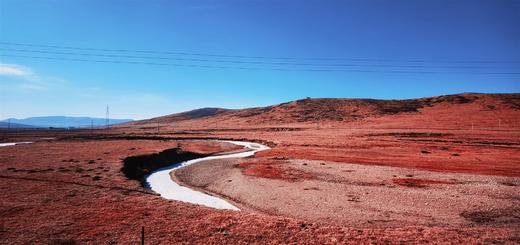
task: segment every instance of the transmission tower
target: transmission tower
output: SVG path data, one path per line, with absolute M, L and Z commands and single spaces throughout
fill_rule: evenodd
M 109 107 L 107 103 L 106 112 L 106 122 L 105 122 L 107 130 L 109 127 Z

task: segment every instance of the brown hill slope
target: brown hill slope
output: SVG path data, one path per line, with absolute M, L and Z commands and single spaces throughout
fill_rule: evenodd
M 135 122 L 134 124 L 141 125 L 151 123 L 172 124 L 185 127 L 249 127 L 287 125 L 300 125 L 319 124 L 326 125 L 361 124 L 368 127 L 376 127 L 380 126 L 391 127 L 435 127 L 439 128 L 474 127 L 492 127 L 513 128 L 519 126 L 517 121 L 520 116 L 520 94 L 488 94 L 467 93 L 461 94 L 402 100 L 348 99 L 325 98 L 321 99 L 304 99 L 271 106 L 234 110 L 215 108 L 206 108 Z
M 189 111 L 173 114 L 155 118 L 144 120 L 136 121 L 127 124 L 141 125 L 151 123 L 169 123 L 181 121 L 188 120 L 198 119 L 208 117 L 215 116 L 231 110 L 222 108 L 200 108 L 202 109 L 197 109 Z

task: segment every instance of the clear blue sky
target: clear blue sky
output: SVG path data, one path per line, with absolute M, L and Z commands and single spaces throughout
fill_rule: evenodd
M 52 115 L 87 116 L 104 116 L 106 104 L 110 104 L 112 117 L 140 119 L 202 107 L 239 108 L 268 105 L 306 97 L 363 97 L 392 99 L 409 98 L 466 92 L 520 92 L 520 1 L 496 0 L 350 0 L 335 1 L 329 0 L 187 0 L 183 1 L 151 0 L 0 0 L 0 118 Z M 117 52 L 113 51 L 81 50 L 12 45 L 7 43 L 46 45 L 107 49 L 147 50 L 193 53 L 296 58 L 291 60 Z M 264 70 L 248 70 L 130 64 L 101 63 L 12 57 L 13 55 L 75 59 L 167 63 L 213 66 L 250 67 Z M 49 53 L 35 53 L 35 51 L 168 57 L 177 58 L 223 60 L 231 62 L 216 62 L 91 56 Z M 232 63 L 237 61 L 251 62 L 317 64 L 322 65 L 249 64 Z M 343 70 L 339 71 L 299 71 L 303 69 Z M 338 60 L 309 60 L 324 57 Z M 273 70 L 280 67 L 289 71 Z M 362 70 L 371 72 L 355 72 L 351 70 Z M 435 73 L 412 73 L 430 71 Z

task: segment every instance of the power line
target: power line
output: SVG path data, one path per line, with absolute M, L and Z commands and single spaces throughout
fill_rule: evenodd
M 142 65 L 167 66 L 199 68 L 222 69 L 254 70 L 261 71 L 292 71 L 315 72 L 339 72 L 362 73 L 391 73 L 414 74 L 462 74 L 485 75 L 520 75 L 520 72 L 462 72 L 450 71 L 446 72 L 440 71 L 411 71 L 389 70 L 369 70 L 337 69 L 333 70 L 329 69 L 296 69 L 274 68 L 241 67 L 235 66 L 224 66 L 202 65 L 183 64 L 173 63 L 163 63 L 147 62 L 133 61 L 111 60 L 99 60 L 85 59 L 71 58 L 53 57 L 33 56 L 0 54 L 0 56 L 7 57 L 53 60 L 85 62 L 104 63 L 125 64 Z
M 222 60 L 202 59 L 185 58 L 163 57 L 146 56 L 126 55 L 102 54 L 86 53 L 64 52 L 41 50 L 15 49 L 6 48 L 0 48 L 0 50 L 17 52 L 30 53 L 55 54 L 60 55 L 88 56 L 101 57 L 117 58 L 146 59 L 169 60 L 183 61 L 202 62 L 230 63 L 235 64 L 271 65 L 281 65 L 304 66 L 319 66 L 342 67 L 371 67 L 394 68 L 436 68 L 459 69 L 516 69 L 510 67 L 466 66 L 437 66 L 415 65 L 401 65 L 379 64 L 330 64 L 308 63 L 271 62 L 253 61 Z
M 342 60 L 368 62 L 399 62 L 422 63 L 451 63 L 494 64 L 520 64 L 520 61 L 507 61 L 485 60 L 436 60 L 414 59 L 406 59 L 402 60 L 394 59 L 380 59 L 358 58 L 340 58 L 318 57 L 280 57 L 258 56 L 233 55 L 219 54 L 203 53 L 181 52 L 165 51 L 143 50 L 121 49 L 96 48 L 86 47 L 68 46 L 50 45 L 32 44 L 12 42 L 0 42 L 1 45 L 21 46 L 64 49 L 96 51 L 115 52 L 159 54 L 180 55 L 201 56 L 230 58 L 253 59 L 291 60 L 310 60 L 333 61 L 340 61 Z

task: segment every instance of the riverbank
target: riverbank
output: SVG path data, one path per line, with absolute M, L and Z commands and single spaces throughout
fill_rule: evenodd
M 459 228 L 479 226 L 496 227 L 516 227 L 520 232 L 520 208 L 517 189 L 520 185 L 520 178 L 433 172 L 394 167 L 372 166 L 334 162 L 285 159 L 265 157 L 256 157 L 252 159 L 234 159 L 210 161 L 188 166 L 175 172 L 175 176 L 184 184 L 223 196 L 235 202 L 238 206 L 250 211 L 290 217 L 310 222 L 360 227 L 377 227 L 381 228 L 414 226 L 415 225 Z
M 435 243 L 466 243 L 519 242 L 516 227 L 500 227 L 487 224 L 463 227 L 424 226 L 420 225 L 392 227 L 367 227 L 337 223 L 311 222 L 306 219 L 279 216 L 250 211 L 241 207 L 242 212 L 219 210 L 181 202 L 165 200 L 142 186 L 139 181 L 128 179 L 121 170 L 124 159 L 130 156 L 155 154 L 165 150 L 180 147 L 185 151 L 211 154 L 206 141 L 167 140 L 160 138 L 152 140 L 136 139 L 104 139 L 102 135 L 95 139 L 68 136 L 51 141 L 45 141 L 0 148 L 0 189 L 3 194 L 0 210 L 2 221 L 0 225 L 0 243 L 18 244 L 33 243 L 138 243 L 140 236 L 141 227 L 145 226 L 145 235 L 148 240 L 163 243 L 180 243 L 188 241 L 195 243 L 318 243 L 327 244 L 352 242 L 393 243 L 421 241 Z M 307 178 L 306 174 L 296 171 L 283 171 L 285 166 L 296 168 L 292 159 L 277 156 L 270 160 L 285 162 L 278 165 L 263 164 L 264 153 L 258 153 L 255 157 L 242 159 L 237 167 L 251 177 L 264 179 L 269 186 L 275 188 L 281 176 L 297 184 L 299 178 Z M 495 211 L 472 214 L 475 219 L 487 222 L 494 219 Z M 295 134 L 279 134 L 287 136 L 287 142 L 306 138 Z M 249 137 L 267 138 L 258 132 L 241 132 Z M 287 196 L 299 193 L 305 190 L 288 189 Z M 316 169 L 331 167 L 332 163 L 316 166 L 306 163 Z M 308 138 L 303 144 L 310 142 L 313 136 L 307 132 Z M 327 145 L 314 138 L 315 144 Z M 20 135 L 20 139 L 33 137 Z M 287 145 L 280 145 L 276 147 L 292 147 Z M 179 135 L 165 135 L 173 138 Z M 42 134 L 37 137 L 51 137 Z M 319 192 L 310 188 L 308 191 Z
M 233 148 L 235 152 L 222 153 L 209 156 L 200 156 L 195 159 L 180 162 L 155 170 L 145 177 L 146 186 L 157 193 L 162 197 L 168 200 L 173 200 L 191 203 L 219 209 L 227 209 L 237 211 L 241 210 L 225 200 L 218 197 L 194 190 L 188 187 L 182 186 L 175 182 L 170 175 L 176 171 L 194 164 L 220 159 L 232 159 L 253 156 L 256 152 L 269 149 L 268 147 L 257 143 L 236 141 L 209 141 L 208 143 L 226 145 L 228 149 L 234 146 L 239 149 Z M 159 159 L 158 162 L 166 162 L 161 158 L 166 158 L 166 153 L 162 152 L 155 157 L 149 158 L 136 157 L 130 158 L 134 164 L 145 165 L 147 160 L 154 166 L 153 159 Z M 129 157 L 125 161 L 125 166 L 127 166 Z M 179 154 L 170 153 L 171 156 Z M 190 154 L 190 157 L 195 155 Z M 188 156 L 186 154 L 182 156 Z

